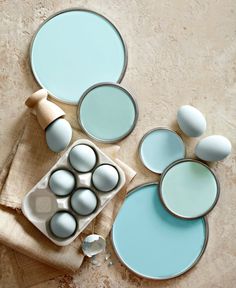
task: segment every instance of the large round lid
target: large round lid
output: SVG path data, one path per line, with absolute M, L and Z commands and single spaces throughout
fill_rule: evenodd
M 31 43 L 30 58 L 32 70 L 35 77 L 40 86 L 48 90 L 50 95 L 63 102 L 71 104 L 77 104 L 84 91 L 96 83 L 108 81 L 115 82 L 120 82 L 124 75 L 127 64 L 127 50 L 123 40 L 118 30 L 108 19 L 101 15 L 92 11 L 79 9 L 61 11 L 47 19 L 39 28 L 35 34 Z

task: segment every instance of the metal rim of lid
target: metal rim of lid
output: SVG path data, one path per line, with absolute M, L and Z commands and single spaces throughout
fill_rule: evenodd
M 214 172 L 204 163 L 198 160 L 189 158 L 185 158 L 185 159 L 178 160 L 170 164 L 164 171 L 161 176 L 160 180 L 159 189 L 160 199 L 165 208 L 167 209 L 169 213 L 178 218 L 188 220 L 194 220 L 205 216 L 210 212 L 211 212 L 217 203 L 220 195 L 220 185 L 218 180 Z M 216 192 L 216 196 L 214 201 L 210 208 L 204 213 L 201 214 L 194 217 L 188 217 L 180 215 L 170 209 L 166 204 L 163 198 L 162 183 L 167 172 L 173 167 L 181 163 L 185 163 L 183 162 L 194 162 L 200 164 L 209 170 L 213 176 L 215 180 L 216 184 L 217 191 Z
M 122 140 L 132 133 L 137 123 L 138 118 L 139 114 L 138 107 L 137 103 L 135 99 L 128 90 L 119 84 L 118 83 L 108 82 L 102 82 L 93 85 L 86 90 L 81 97 L 78 104 L 77 115 L 77 119 L 81 128 L 83 131 L 85 133 L 90 137 L 95 140 L 102 143 L 114 143 L 118 142 Z M 82 123 L 80 116 L 80 111 L 82 104 L 83 101 L 90 91 L 101 86 L 112 86 L 117 88 L 123 90 L 126 94 L 131 100 L 134 108 L 135 115 L 133 123 L 129 130 L 123 135 L 112 140 L 106 140 L 99 138 L 88 132 Z
M 156 174 L 160 175 L 164 172 L 163 171 L 159 171 L 157 172 L 150 168 L 146 165 L 144 159 L 143 159 L 141 151 L 142 145 L 147 136 L 153 132 L 160 130 L 165 130 L 173 133 L 180 139 L 183 144 L 184 148 L 184 158 L 186 155 L 186 147 L 184 142 L 181 136 L 175 131 L 169 128 L 165 127 L 158 127 L 150 130 L 143 135 L 139 143 L 138 150 L 139 157 L 143 165 L 150 171 Z
M 116 255 L 122 264 L 126 266 L 129 270 L 140 277 L 140 276 L 145 279 L 156 280 L 167 280 L 179 277 L 180 276 L 191 270 L 194 266 L 198 264 L 198 263 L 202 257 L 206 249 L 208 243 L 209 237 L 209 226 L 207 216 L 202 216 L 204 217 L 200 217 L 204 220 L 205 228 L 205 237 L 203 246 L 201 251 L 198 256 L 192 264 L 192 265 L 183 271 L 180 272 L 173 276 L 169 277 L 157 278 L 159 277 L 149 277 L 138 273 L 133 269 L 122 259 L 117 250 L 114 243 L 113 235 L 112 231 L 110 234 L 111 242 Z M 135 187 L 128 192 L 126 198 L 127 198 L 132 194 L 136 192 L 141 188 L 148 186 L 155 185 L 159 186 L 159 190 L 161 185 L 157 182 L 148 182 L 143 184 L 142 184 Z M 172 214 L 171 212 L 172 216 L 176 216 Z M 180 219 L 184 220 L 183 218 Z
M 125 73 L 127 69 L 128 61 L 128 52 L 127 45 L 123 37 L 117 27 L 117 25 L 113 24 L 107 17 L 95 11 L 88 9 L 83 8 L 79 8 L 73 7 L 75 8 L 64 9 L 52 14 L 45 20 L 41 23 L 35 32 L 31 40 L 29 48 L 29 62 L 31 71 L 36 81 L 39 85 L 42 88 L 47 90 L 49 95 L 50 96 L 60 102 L 63 103 L 71 105 L 77 105 L 78 103 L 79 102 L 74 102 L 63 100 L 59 98 L 50 91 L 45 88 L 42 84 L 38 77 L 36 72 L 34 72 L 32 65 L 32 53 L 34 41 L 38 33 L 43 26 L 49 21 L 53 18 L 61 14 L 69 12 L 78 11 L 92 13 L 102 18 L 108 22 L 114 28 L 118 35 L 121 40 L 123 46 L 124 52 L 124 63 L 123 68 L 119 77 L 116 82 L 120 84 L 124 77 Z

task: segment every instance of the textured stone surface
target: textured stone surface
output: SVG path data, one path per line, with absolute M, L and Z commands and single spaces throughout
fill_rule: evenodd
M 149 181 L 158 180 L 157 176 L 144 168 L 137 157 L 137 143 L 146 131 L 157 126 L 165 126 L 176 128 L 176 111 L 181 104 L 190 104 L 196 106 L 205 114 L 208 125 L 205 135 L 222 134 L 230 139 L 235 150 L 236 144 L 236 5 L 235 0 L 204 1 L 183 0 L 179 1 L 165 0 L 132 0 L 118 1 L 114 0 L 78 1 L 34 1 L 0 0 L 1 35 L 0 58 L 1 63 L 0 86 L 0 166 L 3 164 L 22 126 L 26 109 L 23 104 L 25 98 L 38 88 L 31 74 L 28 62 L 28 48 L 32 35 L 42 21 L 55 12 L 62 9 L 76 6 L 95 10 L 103 14 L 116 24 L 126 40 L 129 56 L 128 68 L 122 84 L 132 92 L 139 104 L 140 114 L 137 126 L 133 133 L 121 143 L 121 158 L 137 170 L 138 174 L 132 186 Z M 163 282 L 150 281 L 139 278 L 122 266 L 113 254 L 114 265 L 109 268 L 106 263 L 96 268 L 87 261 L 76 275 L 63 277 L 35 286 L 39 288 L 70 287 L 90 288 L 99 287 L 122 287 L 126 288 L 141 287 L 169 287 L 230 288 L 235 286 L 236 278 L 236 196 L 235 192 L 236 178 L 236 155 L 234 149 L 232 155 L 224 161 L 211 166 L 219 177 L 221 185 L 221 195 L 217 206 L 209 216 L 210 234 L 208 246 L 202 259 L 194 269 L 179 278 Z M 12 251 L 0 245 L 0 287 L 18 287 L 11 265 Z M 187 144 L 187 155 L 191 157 L 197 140 L 184 138 Z

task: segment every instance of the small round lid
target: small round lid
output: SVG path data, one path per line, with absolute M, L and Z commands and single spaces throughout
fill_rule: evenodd
M 165 207 L 173 214 L 178 217 L 188 219 L 195 219 L 204 216 L 212 210 L 218 201 L 220 188 L 218 180 L 212 170 L 206 165 L 199 161 L 191 159 L 184 159 L 175 162 L 168 166 L 161 176 L 160 185 L 160 193 L 161 199 Z
M 100 142 L 113 143 L 121 140 L 130 134 L 133 130 L 136 124 L 138 116 L 138 110 L 137 105 L 131 94 L 126 89 L 119 85 L 114 83 L 105 82 L 96 84 L 91 87 L 84 93 L 79 102 L 77 115 L 81 128 L 91 137 Z
M 182 139 L 176 132 L 166 128 L 156 128 L 151 130 L 144 135 L 140 142 L 139 149 L 139 155 L 142 162 L 148 169 L 155 173 L 161 174 L 168 165 L 177 160 L 181 159 L 185 157 L 185 145 Z

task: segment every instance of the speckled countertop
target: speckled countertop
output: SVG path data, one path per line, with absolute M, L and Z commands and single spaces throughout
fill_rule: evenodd
M 133 133 L 121 143 L 121 158 L 137 170 L 138 174 L 132 186 L 149 181 L 158 180 L 157 176 L 146 170 L 137 158 L 137 143 L 146 131 L 157 126 L 165 126 L 176 128 L 175 120 L 177 108 L 183 104 L 191 104 L 199 108 L 206 116 L 208 124 L 206 135 L 215 134 L 222 134 L 230 139 L 234 147 L 233 154 L 223 162 L 213 165 L 213 169 L 219 177 L 221 184 L 221 195 L 217 206 L 209 216 L 210 234 L 208 246 L 204 255 L 196 267 L 181 277 L 163 282 L 145 280 L 136 276 L 130 272 L 112 255 L 115 265 L 95 267 L 86 262 L 78 273 L 72 276 L 62 277 L 34 286 L 42 288 L 67 287 L 90 288 L 100 287 L 115 288 L 155 287 L 192 288 L 231 288 L 235 286 L 236 280 L 236 155 L 236 6 L 235 0 L 211 0 L 205 1 L 181 0 L 177 1 L 167 0 L 132 0 L 56 1 L 34 1 L 0 0 L 1 38 L 0 67 L 1 71 L 0 90 L 0 167 L 2 166 L 15 141 L 22 126 L 26 109 L 23 104 L 25 98 L 38 88 L 31 74 L 28 62 L 28 46 L 34 32 L 42 21 L 56 11 L 74 6 L 92 9 L 105 15 L 118 26 L 127 43 L 129 56 L 128 68 L 122 84 L 130 90 L 138 101 L 140 112 L 138 124 Z M 11 264 L 12 250 L 0 245 L 0 287 L 19 287 L 15 278 Z M 188 145 L 187 156 L 193 156 L 193 148 L 197 140 L 185 139 Z

